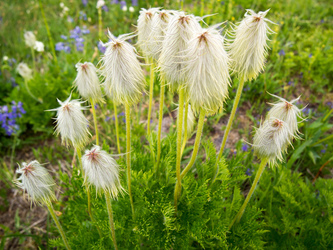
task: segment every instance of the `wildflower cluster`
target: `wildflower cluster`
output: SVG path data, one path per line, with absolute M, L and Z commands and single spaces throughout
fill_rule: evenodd
M 12 136 L 11 135 L 16 133 L 19 129 L 19 125 L 17 125 L 17 118 L 23 117 L 21 116 L 27 112 L 23 109 L 23 105 L 22 102 L 18 102 L 17 105 L 15 101 L 12 101 L 12 102 L 11 106 L 8 105 L 0 106 L 0 120 L 1 126 L 5 131 L 8 136 Z
M 85 39 L 84 40 L 83 35 L 89 34 L 90 32 L 84 25 L 82 29 L 78 26 L 77 26 L 72 30 L 71 29 L 70 34 L 69 39 L 67 36 L 63 35 L 61 35 L 61 38 L 66 41 L 64 42 L 59 42 L 55 44 L 55 50 L 58 51 L 65 51 L 66 53 L 70 53 L 71 51 L 71 45 L 74 44 L 77 51 L 83 51 L 84 47 L 84 43 Z
M 44 44 L 41 42 L 36 40 L 36 38 L 33 32 L 31 31 L 26 31 L 24 34 L 25 44 L 32 49 L 37 51 L 38 52 L 43 52 L 44 50 Z

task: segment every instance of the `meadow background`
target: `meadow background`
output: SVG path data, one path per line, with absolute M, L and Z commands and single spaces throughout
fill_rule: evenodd
M 121 249 L 142 248 L 216 248 L 257 248 L 333 249 L 333 136 L 332 114 L 333 104 L 333 4 L 331 0 L 232 1 L 204 1 L 204 14 L 217 14 L 206 19 L 209 25 L 226 21 L 225 30 L 242 19 L 246 9 L 252 9 L 257 12 L 270 9 L 267 17 L 277 25 L 270 25 L 275 34 L 270 35 L 269 50 L 265 71 L 254 81 L 246 83 L 224 155 L 225 163 L 219 175 L 220 186 L 214 186 L 214 191 L 209 191 L 203 184 L 212 177 L 212 171 L 209 167 L 216 153 L 214 148 L 219 149 L 237 87 L 237 79 L 232 84 L 224 111 L 207 119 L 204 131 L 203 143 L 192 176 L 185 179 L 181 221 L 177 223 L 172 214 L 172 190 L 175 180 L 174 158 L 175 138 L 175 124 L 177 96 L 167 91 L 164 109 L 163 128 L 164 143 L 162 161 L 163 181 L 154 179 L 150 152 L 157 149 L 150 147 L 148 141 L 156 142 L 156 137 L 146 138 L 148 96 L 144 95 L 132 114 L 133 186 L 138 208 L 142 216 L 138 218 L 137 224 L 126 218 L 131 213 L 127 195 L 114 204 L 118 245 Z M 76 73 L 75 63 L 87 61 L 97 64 L 103 52 L 98 40 L 98 17 L 95 0 L 61 1 L 55 0 L 41 1 L 5 0 L 0 2 L 0 115 L 11 114 L 11 123 L 6 125 L 4 119 L 0 119 L 0 248 L 11 249 L 45 249 L 63 246 L 58 233 L 46 210 L 32 205 L 12 183 L 18 163 L 35 159 L 45 163 L 60 187 L 57 191 L 58 202 L 54 205 L 71 244 L 86 249 L 108 249 L 112 245 L 110 239 L 98 239 L 98 234 L 87 220 L 85 194 L 76 192 L 82 189 L 82 180 L 72 175 L 71 169 L 76 163 L 73 148 L 66 149 L 53 134 L 53 118 L 56 113 L 44 111 L 58 107 L 57 99 L 65 100 L 73 90 L 73 98 L 80 98 L 72 86 Z M 252 182 L 258 161 L 253 155 L 247 142 L 252 142 L 253 132 L 269 109 L 267 102 L 275 101 L 267 92 L 278 95 L 290 100 L 302 95 L 298 105 L 307 119 L 299 124 L 303 140 L 294 142 L 294 150 L 290 149 L 284 162 L 273 168 L 267 168 L 246 211 L 242 225 L 231 232 L 226 230 L 231 214 L 238 210 Z M 107 27 L 115 36 L 134 31 L 140 8 L 157 7 L 168 9 L 180 9 L 179 1 L 108 1 L 102 11 L 103 23 L 102 42 L 107 42 Z M 30 90 L 42 103 L 35 101 L 27 92 L 22 78 L 16 71 L 17 63 L 24 62 L 33 68 L 31 50 L 24 44 L 24 31 L 33 31 L 37 39 L 45 44 L 45 52 L 36 52 L 34 77 L 29 83 Z M 106 100 L 105 104 L 96 106 L 101 137 L 104 147 L 116 155 L 115 120 L 111 101 Z M 156 77 L 151 125 L 157 131 L 159 85 Z M 120 144 L 125 149 L 125 119 L 123 107 L 119 105 L 118 114 L 120 125 Z M 195 15 L 200 15 L 202 1 L 184 1 L 184 10 Z M 94 208 L 99 219 L 107 216 L 102 198 L 96 196 Z M 195 136 L 192 136 L 184 153 L 183 164 L 189 160 Z M 98 223 L 107 236 L 107 222 L 101 219 Z M 45 23 L 46 19 L 53 43 L 49 40 Z M 93 126 L 91 111 L 85 113 Z M 120 165 L 125 169 L 124 159 L 119 158 Z M 148 66 L 145 70 L 148 83 L 149 77 Z M 42 5 L 45 15 L 44 19 L 41 10 Z M 224 199 L 223 204 L 217 202 Z

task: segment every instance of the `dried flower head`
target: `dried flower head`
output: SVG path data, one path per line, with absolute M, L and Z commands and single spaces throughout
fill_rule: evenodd
M 276 118 L 270 118 L 266 119 L 256 131 L 254 138 L 254 142 L 253 145 L 255 154 L 260 158 L 268 158 L 270 163 L 274 164 L 276 161 L 276 159 L 282 161 L 283 159 L 282 153 L 286 150 L 289 144 L 291 144 L 291 137 L 292 135 L 288 126 L 288 124 L 281 120 Z
M 89 123 L 82 111 L 86 109 L 85 107 L 81 107 L 81 102 L 78 100 L 70 100 L 72 96 L 68 96 L 70 97 L 62 103 L 59 99 L 58 101 L 61 106 L 58 108 L 50 110 L 48 111 L 57 111 L 56 123 L 56 131 L 57 135 L 61 135 L 62 142 L 68 145 L 70 141 L 75 148 L 81 149 L 88 141 L 90 133 L 89 134 L 88 127 Z
M 109 154 L 98 146 L 95 145 L 91 150 L 86 150 L 82 158 L 82 162 L 85 178 L 85 182 L 96 187 L 97 192 L 102 191 L 106 191 L 110 193 L 113 198 L 117 198 L 118 194 L 122 192 L 123 189 L 120 183 L 119 174 L 119 167 L 115 159 Z
M 153 17 L 155 13 L 160 8 L 151 8 L 147 10 L 147 9 L 142 8 L 139 15 L 137 23 L 138 39 L 138 44 L 142 52 L 145 56 L 149 56 L 150 52 L 150 44 L 151 46 L 150 37 L 151 39 L 150 34 L 152 32 L 153 28 L 153 22 L 152 24 Z
M 233 41 L 229 45 L 231 61 L 231 67 L 235 73 L 237 73 L 239 78 L 243 78 L 245 81 L 255 79 L 261 71 L 263 71 L 268 48 L 267 43 L 268 38 L 267 34 L 274 32 L 268 27 L 267 22 L 273 23 L 271 21 L 265 18 L 265 17 L 269 10 L 257 14 L 252 10 L 247 10 L 244 18 L 240 23 L 240 24 L 233 29 L 232 32 Z
M 174 12 L 170 19 L 166 30 L 165 37 L 162 44 L 162 48 L 159 60 L 159 68 L 162 76 L 170 85 L 172 89 L 176 89 L 185 82 L 185 75 L 182 73 L 184 66 L 183 60 L 185 55 L 184 53 L 188 46 L 188 42 L 193 38 L 197 31 L 201 29 L 200 25 L 197 18 L 193 15 L 186 15 L 182 12 Z
M 103 65 L 101 70 L 104 77 L 104 85 L 106 93 L 112 98 L 115 103 L 120 104 L 124 104 L 126 103 L 130 105 L 136 104 L 140 99 L 144 91 L 145 83 L 144 75 L 137 57 L 136 49 L 125 40 L 132 38 L 134 36 L 127 34 L 121 35 L 116 39 L 109 31 L 110 42 L 102 45 L 107 48 L 102 60 Z
M 186 92 L 190 101 L 194 112 L 197 113 L 203 108 L 209 116 L 215 113 L 223 107 L 223 103 L 228 94 L 228 87 L 230 84 L 230 79 L 228 67 L 228 57 L 227 53 L 224 49 L 224 39 L 217 29 L 218 25 L 209 28 L 207 29 L 202 29 L 195 34 L 194 38 L 189 41 L 188 48 L 185 52 L 184 65 L 184 74 L 186 77 L 186 85 L 185 83 Z
M 91 63 L 89 62 L 86 62 L 82 63 L 78 63 L 76 64 L 77 72 L 78 72 L 76 78 L 74 82 L 79 92 L 82 97 L 88 100 L 92 98 L 93 102 L 97 102 L 102 100 L 102 92 L 100 86 L 99 79 L 96 70 L 95 66 Z
M 17 72 L 27 81 L 31 80 L 32 78 L 32 71 L 28 66 L 26 63 L 20 62 L 22 63 L 19 63 L 16 69 Z
M 55 182 L 54 181 L 49 173 L 46 168 L 41 165 L 38 161 L 34 160 L 28 164 L 24 162 L 20 168 L 15 172 L 22 175 L 15 181 L 14 181 L 17 186 L 22 189 L 28 193 L 30 197 L 32 202 L 39 204 L 47 204 L 51 203 L 51 201 L 56 199 L 54 191 Z
M 33 48 L 34 48 L 36 42 L 36 38 L 33 32 L 31 31 L 26 31 L 24 34 L 25 43 L 28 47 Z
M 274 95 L 271 95 L 279 99 L 281 101 L 272 104 L 271 103 L 272 107 L 270 110 L 267 115 L 267 118 L 273 117 L 282 120 L 286 123 L 287 123 L 291 133 L 292 137 L 297 137 L 298 133 L 299 135 L 297 117 L 303 119 L 301 116 L 301 111 L 294 103 L 298 101 L 301 98 L 299 97 L 289 102 L 286 100 L 278 96 Z

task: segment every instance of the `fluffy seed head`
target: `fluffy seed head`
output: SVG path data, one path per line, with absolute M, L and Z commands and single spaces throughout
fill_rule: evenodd
M 147 9 L 142 8 L 139 15 L 137 23 L 138 37 L 138 44 L 142 52 L 145 56 L 150 56 L 151 54 L 150 45 L 152 44 L 150 40 L 151 36 L 150 35 L 153 29 L 153 17 L 156 12 L 160 8 L 151 8 L 147 10 Z
M 29 48 L 34 48 L 36 42 L 36 38 L 33 32 L 31 31 L 27 31 L 24 33 L 24 37 L 26 46 L 31 47 Z
M 32 79 L 32 71 L 28 66 L 26 63 L 20 62 L 22 63 L 19 63 L 16 69 L 16 70 L 25 80 L 30 81 L 28 80 Z
M 98 0 L 96 6 L 97 10 L 98 9 L 104 6 L 105 5 L 105 1 L 103 0 Z
M 268 38 L 266 34 L 274 32 L 268 27 L 267 22 L 272 22 L 265 17 L 269 10 L 257 14 L 252 10 L 247 10 L 244 18 L 240 23 L 240 24 L 233 29 L 232 32 L 233 41 L 229 45 L 231 61 L 231 66 L 234 73 L 238 74 L 238 77 L 244 79 L 244 81 L 251 80 L 256 78 L 260 72 L 264 70 L 265 59 L 267 55 L 267 48 L 268 50 L 267 42 Z
M 215 113 L 223 107 L 223 103 L 228 94 L 228 87 L 230 84 L 230 79 L 228 67 L 228 56 L 224 48 L 224 39 L 215 26 L 213 26 L 207 29 L 201 29 L 201 31 L 196 33 L 194 38 L 189 41 L 188 48 L 185 52 L 184 66 L 184 74 L 186 77 L 186 82 L 185 87 L 194 112 L 199 113 L 201 109 L 204 109 L 209 116 Z
M 62 142 L 68 145 L 70 141 L 74 147 L 80 149 L 88 142 L 90 133 L 89 134 L 88 127 L 89 123 L 82 111 L 86 109 L 85 107 L 81 107 L 81 102 L 78 100 L 71 100 L 71 95 L 68 99 L 63 102 L 59 100 L 58 101 L 61 106 L 58 108 L 49 111 L 57 111 L 56 123 L 56 131 L 57 135 L 61 135 Z
M 96 70 L 95 66 L 91 63 L 90 62 L 86 62 L 84 63 L 78 63 L 76 64 L 77 72 L 78 72 L 75 80 L 74 83 L 82 97 L 88 100 L 92 99 L 94 103 L 102 100 L 102 94 L 99 81 Z
M 30 197 L 32 202 L 39 204 L 47 204 L 51 203 L 51 201 L 56 199 L 54 191 L 55 182 L 54 181 L 49 173 L 38 161 L 35 160 L 27 164 L 24 161 L 17 171 L 15 172 L 22 175 L 15 181 L 16 185 L 28 193 Z
M 118 194 L 123 191 L 119 178 L 119 167 L 115 159 L 112 158 L 107 152 L 103 150 L 98 146 L 94 146 L 91 150 L 86 150 L 82 158 L 82 162 L 85 178 L 85 182 L 96 187 L 97 192 L 102 191 L 106 191 L 110 193 L 113 198 L 117 198 Z
M 186 15 L 182 12 L 175 12 L 171 17 L 167 26 L 165 37 L 162 43 L 162 48 L 159 60 L 159 66 L 162 78 L 163 76 L 169 84 L 170 82 L 171 89 L 176 89 L 185 82 L 185 77 L 183 73 L 182 73 L 184 66 L 183 60 L 185 55 L 184 53 L 188 46 L 188 43 L 193 37 L 196 32 L 201 29 L 200 25 L 197 18 L 193 15 Z
M 36 40 L 34 47 L 34 49 L 38 52 L 44 52 L 44 46 L 43 42 L 37 41 Z
M 274 117 L 284 121 L 286 123 L 287 123 L 291 133 L 292 137 L 297 137 L 298 133 L 299 135 L 297 117 L 301 118 L 302 119 L 301 115 L 301 111 L 294 103 L 298 101 L 301 98 L 299 97 L 289 102 L 286 100 L 282 98 L 275 95 L 271 95 L 279 99 L 279 102 L 273 103 L 271 108 L 267 115 L 267 118 Z
M 144 75 L 137 57 L 136 49 L 125 40 L 134 37 L 128 34 L 122 35 L 116 38 L 109 32 L 109 34 L 111 41 L 103 45 L 103 46 L 107 47 L 106 51 L 102 59 L 102 68 L 101 70 L 104 77 L 104 85 L 106 93 L 112 98 L 115 103 L 120 104 L 128 103 L 130 105 L 136 104 L 140 99 L 144 91 L 145 83 Z
M 254 142 L 253 145 L 255 154 L 260 158 L 268 158 L 270 163 L 274 164 L 276 161 L 276 159 L 282 161 L 283 159 L 282 153 L 286 150 L 289 144 L 291 144 L 291 137 L 292 135 L 288 126 L 288 124 L 281 120 L 276 118 L 270 118 L 266 119 L 256 131 L 254 138 Z

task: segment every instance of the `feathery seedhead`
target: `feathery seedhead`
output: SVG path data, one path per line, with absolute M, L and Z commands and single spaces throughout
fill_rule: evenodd
M 26 46 L 31 47 L 29 48 L 34 48 L 36 42 L 36 38 L 33 32 L 31 31 L 27 31 L 24 33 L 24 37 Z
M 104 6 L 105 5 L 105 1 L 103 0 L 98 0 L 96 6 L 97 10 L 98 9 Z
M 97 102 L 102 101 L 102 94 L 99 81 L 96 70 L 95 66 L 91 63 L 89 62 L 86 62 L 82 63 L 77 63 L 75 67 L 77 68 L 77 76 L 74 82 L 74 83 L 82 97 L 88 100 L 92 99 L 94 101 L 92 102 Z
M 102 58 L 102 68 L 101 70 L 104 77 L 104 83 L 103 83 L 106 92 L 116 104 L 124 104 L 126 103 L 130 105 L 136 104 L 142 96 L 145 86 L 145 80 L 144 75 L 137 57 L 136 49 L 125 40 L 132 38 L 134 35 L 128 34 L 120 35 L 117 39 L 109 32 L 110 42 L 102 45 L 108 48 Z
M 58 108 L 54 109 L 48 111 L 57 111 L 56 123 L 56 129 L 55 131 L 57 135 L 61 135 L 62 142 L 68 145 L 70 141 L 75 148 L 81 149 L 88 142 L 90 133 L 89 134 L 88 127 L 89 123 L 82 111 L 86 109 L 86 107 L 81 107 L 81 103 L 84 103 L 77 100 L 71 100 L 71 95 L 69 98 L 63 102 L 57 99 L 59 104 L 62 105 Z
M 303 119 L 301 116 L 301 111 L 294 103 L 298 101 L 301 98 L 299 97 L 289 102 L 283 98 L 270 94 L 273 96 L 279 99 L 280 101 L 275 103 L 271 103 L 272 107 L 268 113 L 267 118 L 273 117 L 282 120 L 286 123 L 287 123 L 290 130 L 291 138 L 291 139 L 294 137 L 298 137 L 299 134 L 297 117 Z
M 279 119 L 275 118 L 267 118 L 256 131 L 254 138 L 254 141 L 253 145 L 255 154 L 260 158 L 268 158 L 270 163 L 273 164 L 275 163 L 277 159 L 281 161 L 283 160 L 283 155 L 282 157 L 283 152 L 287 150 L 288 145 L 291 144 L 291 139 L 294 137 L 291 133 L 287 123 Z
M 228 94 L 228 86 L 230 86 L 230 79 L 228 67 L 228 61 L 229 61 L 227 53 L 224 49 L 224 39 L 217 29 L 218 24 L 207 29 L 202 29 L 195 34 L 194 38 L 189 41 L 187 50 L 185 51 L 184 60 L 184 74 L 186 77 L 185 89 L 192 106 L 194 112 L 199 113 L 201 109 L 204 109 L 209 116 L 215 113 L 223 107 L 223 103 Z
M 27 81 L 31 80 L 32 78 L 32 71 L 28 66 L 26 63 L 20 62 L 22 63 L 19 63 L 16 69 L 17 72 Z
M 152 44 L 151 40 L 150 42 L 151 37 L 150 35 L 153 29 L 153 17 L 155 13 L 160 9 L 158 8 L 151 8 L 147 10 L 147 9 L 142 8 L 139 15 L 137 23 L 138 39 L 138 44 L 142 52 L 145 56 L 151 56 L 151 51 L 150 47 Z
M 38 52 L 44 52 L 44 46 L 43 42 L 37 41 L 36 40 L 34 47 L 33 48 Z
M 28 193 L 30 197 L 32 202 L 39 204 L 47 204 L 51 203 L 51 201 L 56 199 L 54 191 L 54 187 L 55 183 L 48 171 L 37 161 L 35 159 L 28 164 L 24 162 L 20 168 L 15 172 L 22 175 L 14 182 L 18 187 L 22 189 Z
M 265 17 L 269 10 L 257 14 L 252 10 L 247 10 L 244 19 L 232 31 L 233 41 L 228 46 L 230 51 L 231 65 L 233 72 L 237 74 L 239 78 L 244 79 L 244 81 L 255 79 L 260 72 L 264 70 L 265 59 L 267 55 L 267 51 L 268 47 L 267 42 L 268 38 L 267 35 L 274 32 L 268 27 L 267 22 L 273 23 Z
M 96 187 L 96 192 L 102 191 L 109 192 L 115 200 L 120 192 L 124 191 L 120 183 L 119 174 L 119 167 L 115 159 L 111 157 L 112 156 L 102 149 L 96 145 L 90 150 L 86 150 L 82 158 L 82 162 L 85 178 L 85 182 Z
M 201 29 L 201 27 L 198 21 L 200 19 L 192 15 L 187 15 L 183 12 L 173 12 L 166 29 L 165 37 L 162 43 L 162 48 L 159 59 L 159 67 L 161 75 L 170 85 L 171 89 L 176 89 L 185 82 L 185 77 L 182 72 L 184 68 L 184 63 L 185 51 L 188 47 L 188 43 L 193 37 L 196 32 Z

